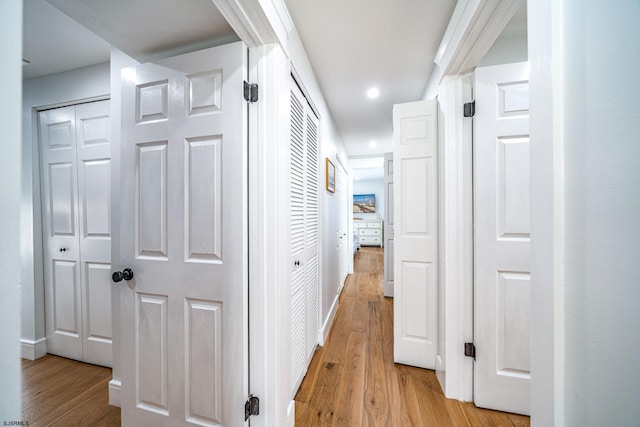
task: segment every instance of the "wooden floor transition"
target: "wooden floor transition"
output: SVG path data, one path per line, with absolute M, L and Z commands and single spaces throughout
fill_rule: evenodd
M 341 296 L 339 306 L 329 338 L 325 346 L 318 349 L 313 358 L 309 369 L 296 396 L 296 426 L 438 426 L 530 426 L 529 417 L 476 408 L 472 403 L 465 403 L 445 398 L 434 372 L 393 363 L 393 299 L 383 297 L 383 250 L 379 248 L 363 247 L 355 259 L 355 273 L 348 278 Z
M 317 351 L 296 397 L 296 426 L 403 426 L 529 426 L 529 418 L 501 412 L 479 409 L 470 403 L 463 403 L 445 398 L 433 372 L 393 363 L 393 300 L 382 297 L 382 281 L 383 251 L 378 248 L 363 248 L 356 258 L 355 273 L 348 279 L 340 299 L 340 305 L 327 344 Z M 23 360 L 22 421 L 28 421 L 30 426 L 88 427 L 93 426 L 120 426 L 120 408 L 108 406 L 108 385 L 112 370 L 50 355 L 34 361 Z

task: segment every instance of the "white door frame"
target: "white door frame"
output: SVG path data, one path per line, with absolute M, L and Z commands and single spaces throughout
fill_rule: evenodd
M 287 290 L 290 271 L 288 259 L 288 223 L 283 214 L 288 208 L 288 148 L 279 142 L 289 139 L 289 120 L 282 120 L 280 112 L 289 111 L 291 66 L 287 57 L 287 37 L 293 26 L 283 1 L 260 2 L 253 0 L 213 0 L 234 30 L 249 47 L 249 75 L 252 82 L 259 85 L 259 101 L 249 106 L 249 229 L 250 243 L 249 251 L 250 361 L 250 392 L 261 398 L 260 415 L 251 420 L 251 426 L 292 426 L 294 422 L 294 403 L 288 399 L 289 355 L 289 298 Z
M 351 176 L 350 171 L 345 161 L 337 153 L 336 158 L 337 161 L 344 171 L 347 182 L 347 193 L 346 195 L 347 205 L 343 206 L 339 207 L 347 212 L 341 212 L 340 215 L 346 215 L 346 235 L 343 244 L 352 249 L 343 251 L 346 258 L 345 260 L 347 268 L 347 275 L 353 273 L 353 256 L 349 256 L 353 254 L 352 225 L 352 215 L 349 215 L 348 208 L 349 210 L 349 200 L 352 200 L 352 194 L 350 198 L 350 192 Z M 346 276 L 344 281 L 340 278 L 341 282 L 338 287 L 337 295 L 339 296 L 346 281 Z
M 441 215 L 440 231 L 441 235 L 440 260 L 441 265 L 439 303 L 439 354 L 436 359 L 437 376 L 447 397 L 465 401 L 473 400 L 473 362 L 464 356 L 463 344 L 473 338 L 473 272 L 472 199 L 469 187 L 471 172 L 471 135 L 469 125 L 463 118 L 463 103 L 470 101 L 471 84 L 467 75 L 476 67 L 501 33 L 520 5 L 519 1 L 501 0 L 494 2 L 484 0 L 458 2 L 448 26 L 435 59 L 439 69 L 431 78 L 425 94 L 425 99 L 437 95 L 441 110 L 444 112 L 440 128 L 439 145 L 441 149 L 440 195 Z
M 464 356 L 462 349 L 465 342 L 473 341 L 473 209 L 472 186 L 472 119 L 463 117 L 463 105 L 472 99 L 472 80 L 470 75 L 462 76 L 446 77 L 441 85 L 438 100 L 442 121 L 439 128 L 440 162 L 440 230 L 441 234 L 440 259 L 441 266 L 439 296 L 439 322 L 440 332 L 439 353 L 436 358 L 436 374 L 447 397 L 470 402 L 473 398 L 473 360 Z

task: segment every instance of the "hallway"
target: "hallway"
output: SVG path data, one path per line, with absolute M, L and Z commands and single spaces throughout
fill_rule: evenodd
M 383 270 L 383 250 L 379 248 L 363 247 L 355 259 L 354 274 L 348 277 L 330 335 L 325 346 L 318 349 L 296 396 L 296 425 L 305 427 L 321 425 L 354 426 L 529 426 L 529 417 L 476 408 L 472 403 L 464 403 L 445 398 L 434 372 L 393 363 L 393 299 L 383 297 L 382 290 Z

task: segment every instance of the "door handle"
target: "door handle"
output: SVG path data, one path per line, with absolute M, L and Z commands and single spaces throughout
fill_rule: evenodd
M 58 250 L 61 252 L 66 252 L 68 249 L 65 247 L 63 247 Z
M 118 282 L 122 281 L 123 279 L 128 281 L 132 279 L 134 275 L 133 271 L 129 268 L 126 268 L 122 270 L 124 271 L 117 271 L 112 274 L 112 280 L 117 283 Z

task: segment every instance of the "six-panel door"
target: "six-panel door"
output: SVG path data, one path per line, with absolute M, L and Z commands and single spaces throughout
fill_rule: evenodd
M 104 366 L 112 366 L 112 353 L 110 255 L 111 246 L 110 213 L 110 140 L 109 101 L 100 101 L 44 111 L 39 114 L 41 167 L 47 347 L 49 353 Z
M 530 409 L 530 232 L 529 113 L 528 80 L 528 63 L 517 63 L 476 69 L 475 75 L 476 104 L 474 154 L 474 206 L 475 256 L 474 337 L 477 349 L 474 388 L 474 400 L 477 406 L 529 415 Z
M 121 257 L 115 269 L 133 268 L 133 280 L 120 282 L 121 290 L 123 425 L 138 426 L 184 425 L 225 426 L 244 425 L 244 403 L 247 397 L 248 296 L 247 279 L 247 108 L 242 92 L 246 69 L 247 49 L 242 43 L 234 43 L 122 70 L 122 168 Z

